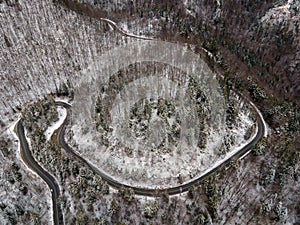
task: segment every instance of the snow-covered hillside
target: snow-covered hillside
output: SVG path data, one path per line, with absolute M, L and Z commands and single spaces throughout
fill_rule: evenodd
M 300 118 L 299 104 L 300 88 L 300 16 L 299 0 L 264 0 L 260 1 L 244 0 L 178 0 L 174 1 L 164 0 L 80 0 L 0 0 L 0 164 L 0 224 L 51 224 L 50 195 L 48 187 L 21 162 L 17 139 L 9 128 L 18 118 L 22 108 L 28 103 L 52 93 L 63 92 L 69 87 L 75 87 L 75 101 L 91 103 L 95 100 L 89 97 L 91 84 L 96 84 L 95 77 L 102 76 L 103 69 L 117 64 L 115 59 L 98 57 L 111 54 L 114 47 L 134 42 L 129 38 L 115 31 L 113 25 L 99 19 L 99 15 L 107 17 L 128 32 L 174 43 L 178 42 L 202 57 L 213 71 L 223 75 L 228 89 L 233 86 L 251 99 L 260 110 L 274 132 L 260 141 L 251 154 L 241 160 L 235 161 L 193 187 L 188 192 L 175 196 L 135 197 L 131 189 L 114 190 L 106 184 L 101 187 L 92 183 L 103 183 L 88 168 L 59 148 L 41 152 L 45 159 L 44 164 L 55 171 L 65 195 L 59 200 L 64 211 L 65 222 L 69 224 L 262 224 L 298 224 L 300 220 L 299 210 L 300 144 L 299 124 Z M 82 125 L 83 121 L 94 109 L 77 104 L 83 118 L 73 117 L 66 137 L 73 140 L 74 147 L 84 147 L 77 151 L 98 166 L 112 157 L 115 164 L 107 166 L 106 170 L 114 169 L 114 177 L 128 184 L 161 186 L 152 182 L 157 175 L 171 176 L 173 184 L 187 181 L 193 171 L 192 177 L 211 166 L 210 160 L 216 159 L 213 151 L 207 151 L 212 157 L 201 157 L 201 151 L 192 164 L 193 152 L 187 150 L 185 157 L 167 155 L 170 163 L 178 165 L 165 167 L 164 159 L 151 169 L 153 161 L 143 155 L 143 159 L 150 168 L 147 175 L 137 181 L 126 175 L 126 169 L 141 169 L 138 160 L 131 158 L 131 149 L 124 153 L 121 149 L 115 149 L 114 155 L 102 152 L 92 144 L 100 139 L 87 133 L 90 138 L 83 138 L 82 133 L 88 132 L 90 127 Z M 227 140 L 227 150 L 236 150 L 253 135 L 253 119 L 245 105 L 237 99 L 236 109 L 237 115 L 235 127 L 230 129 L 231 136 Z M 149 136 L 157 140 L 167 133 L 162 128 L 166 123 L 156 116 L 153 131 Z M 130 122 L 140 135 L 141 128 L 135 116 Z M 153 49 L 148 52 L 165 51 L 169 48 Z M 55 156 L 59 150 L 63 153 L 58 161 Z M 168 117 L 167 121 L 174 125 L 174 117 Z M 60 110 L 61 122 L 66 113 Z M 204 161 L 200 171 L 194 168 L 203 162 Z M 89 3 L 93 6 L 83 6 L 79 2 Z M 54 127 L 46 131 L 48 138 Z M 95 90 L 107 90 L 105 85 Z M 66 173 L 70 180 L 63 180 Z M 159 104 L 155 99 L 154 109 Z M 84 81 L 87 86 L 79 86 Z M 123 96 L 131 92 L 125 90 Z M 182 171 L 185 176 L 177 176 Z M 97 14 L 92 9 L 101 11 Z M 67 173 L 70 168 L 72 173 Z
M 81 69 L 86 68 L 93 59 L 98 54 L 108 48 L 109 43 L 113 43 L 120 39 L 116 33 L 111 31 L 105 23 L 84 17 L 65 9 L 49 0 L 36 0 L 33 2 L 22 0 L 17 2 L 19 3 L 8 5 L 5 0 L 0 2 L 0 22 L 1 26 L 0 35 L 0 77 L 1 81 L 0 90 L 0 108 L 1 122 L 7 124 L 13 113 L 26 103 L 37 99 L 51 93 L 55 93 L 62 83 L 68 80 L 75 85 Z

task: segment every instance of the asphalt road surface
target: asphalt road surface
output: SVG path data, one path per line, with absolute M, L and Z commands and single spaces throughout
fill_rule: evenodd
M 17 132 L 17 134 L 19 138 L 21 149 L 21 151 L 20 149 L 22 159 L 28 167 L 38 174 L 47 184 L 49 187 L 52 195 L 53 211 L 53 219 L 54 225 L 58 225 L 63 223 L 63 216 L 60 205 L 58 201 L 58 198 L 60 194 L 60 190 L 55 178 L 46 171 L 36 162 L 31 153 L 29 147 L 28 143 L 25 136 L 24 129 L 23 125 L 21 120 L 20 119 L 16 126 Z
M 111 186 L 117 189 L 124 188 L 132 188 L 136 195 L 151 196 L 155 196 L 159 195 L 163 193 L 167 193 L 169 195 L 173 195 L 188 191 L 192 186 L 197 184 L 220 168 L 224 168 L 233 161 L 238 159 L 246 153 L 250 151 L 263 136 L 265 132 L 263 122 L 260 116 L 257 114 L 257 121 L 258 131 L 256 136 L 245 146 L 241 150 L 237 152 L 217 167 L 211 170 L 202 176 L 196 179 L 184 184 L 169 188 L 161 189 L 149 189 L 126 185 L 119 182 L 114 179 L 108 175 L 102 172 L 97 168 L 87 162 L 84 158 L 79 155 L 65 142 L 64 135 L 65 130 L 70 118 L 71 109 L 70 105 L 63 102 L 57 102 L 57 104 L 66 108 L 68 113 L 67 112 L 67 117 L 59 129 L 57 137 L 58 138 L 58 142 L 66 151 L 79 159 L 84 163 L 95 173 L 101 176 L 103 180 L 104 180 Z
M 257 114 L 257 121 L 258 131 L 256 137 L 249 143 L 231 157 L 217 167 L 211 170 L 202 176 L 196 179 L 181 185 L 169 188 L 161 189 L 152 189 L 136 187 L 123 184 L 117 181 L 108 175 L 102 172 L 94 166 L 88 163 L 89 162 L 79 155 L 65 142 L 64 135 L 67 126 L 70 120 L 71 107 L 69 104 L 62 102 L 58 102 L 55 104 L 66 108 L 68 113 L 66 119 L 58 130 L 58 142 L 68 153 L 73 155 L 84 163 L 95 173 L 101 176 L 103 180 L 107 182 L 110 186 L 117 189 L 124 188 L 131 188 L 137 195 L 150 196 L 158 196 L 162 194 L 174 195 L 182 193 L 187 191 L 193 186 L 197 184 L 220 168 L 224 168 L 233 161 L 238 159 L 246 153 L 250 151 L 263 136 L 265 132 L 263 122 L 260 116 Z M 52 194 L 53 210 L 53 220 L 55 225 L 63 224 L 63 216 L 60 205 L 58 199 L 60 192 L 59 187 L 54 177 L 46 171 L 36 162 L 32 156 L 29 148 L 28 143 L 25 137 L 24 128 L 21 119 L 17 124 L 17 133 L 20 141 L 21 149 L 21 156 L 26 165 L 36 172 L 42 179 L 46 182 L 50 189 Z
M 89 163 L 72 149 L 64 140 L 64 133 L 68 124 L 70 119 L 71 106 L 63 102 L 57 102 L 57 104 L 66 108 L 68 112 L 67 117 L 58 131 L 58 143 L 68 152 L 79 159 L 89 167 L 94 173 L 98 174 L 111 186 L 117 189 L 124 188 L 132 188 L 136 195 L 155 196 L 165 193 L 173 195 L 188 191 L 192 186 L 197 184 L 220 168 L 224 168 L 233 161 L 238 159 L 253 148 L 258 141 L 264 136 L 265 128 L 262 119 L 258 114 L 257 110 L 255 109 L 257 113 L 257 121 L 258 131 L 256 137 L 243 148 L 217 167 L 211 170 L 202 176 L 196 179 L 184 184 L 169 188 L 161 189 L 148 189 L 125 185 L 115 180 L 108 175 L 103 173 L 98 169 Z M 53 211 L 53 221 L 55 225 L 63 224 L 63 216 L 58 198 L 60 194 L 59 187 L 54 177 L 42 168 L 34 159 L 31 154 L 24 132 L 24 128 L 21 119 L 17 124 L 17 133 L 20 141 L 21 149 L 21 156 L 26 165 L 36 172 L 48 185 L 52 193 Z M 113 21 L 101 17 L 101 20 L 105 21 L 115 28 L 120 33 L 126 36 L 146 40 L 151 40 L 153 39 L 130 34 L 118 27 Z

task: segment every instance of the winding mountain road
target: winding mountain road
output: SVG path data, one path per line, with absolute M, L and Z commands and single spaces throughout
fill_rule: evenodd
M 95 173 L 101 176 L 103 180 L 107 182 L 112 187 L 117 189 L 124 188 L 131 188 L 137 195 L 150 196 L 157 196 L 166 192 L 169 195 L 176 195 L 188 191 L 193 186 L 197 184 L 220 168 L 224 168 L 233 161 L 238 159 L 251 150 L 255 145 L 265 134 L 265 127 L 263 119 L 257 108 L 253 107 L 257 115 L 257 134 L 250 142 L 239 151 L 223 162 L 196 179 L 190 181 L 184 184 L 169 188 L 159 189 L 150 189 L 131 186 L 120 183 L 91 164 L 72 149 L 65 141 L 64 136 L 66 128 L 70 120 L 71 106 L 65 102 L 57 101 L 56 104 L 67 109 L 67 116 L 63 123 L 58 130 L 57 140 L 61 147 L 84 163 Z M 26 139 L 23 125 L 20 119 L 16 126 L 17 130 L 17 134 L 19 138 L 21 147 L 21 156 L 26 165 L 34 171 L 46 182 L 50 189 L 52 194 L 53 210 L 53 221 L 55 225 L 63 224 L 63 216 L 60 205 L 58 201 L 58 198 L 60 194 L 60 190 L 55 178 L 42 168 L 35 160 L 31 154 L 28 143 Z
M 100 175 L 104 181 L 105 181 L 112 187 L 117 189 L 124 188 L 131 188 L 137 195 L 150 196 L 156 196 L 166 192 L 169 195 L 173 195 L 188 191 L 192 186 L 197 184 L 220 168 L 223 168 L 231 162 L 240 158 L 249 152 L 255 145 L 266 133 L 266 127 L 262 116 L 257 108 L 252 104 L 251 104 L 256 112 L 257 116 L 257 134 L 249 143 L 229 158 L 213 168 L 206 171 L 206 173 L 199 177 L 184 184 L 169 188 L 161 189 L 150 189 L 131 186 L 120 183 L 108 175 L 102 172 L 78 154 L 65 142 L 64 135 L 67 126 L 70 121 L 71 107 L 70 105 L 64 102 L 59 101 L 55 104 L 67 108 L 67 116 L 60 128 L 58 130 L 58 134 L 57 136 L 58 142 L 66 151 L 82 161 L 84 163 L 95 173 Z M 60 194 L 60 190 L 55 178 L 42 168 L 35 160 L 32 156 L 25 135 L 21 119 L 16 126 L 17 130 L 17 134 L 19 138 L 21 147 L 21 156 L 26 165 L 36 172 L 48 185 L 52 193 L 53 211 L 53 221 L 54 225 L 63 224 L 63 214 L 58 199 Z M 102 18 L 100 20 L 104 21 L 111 25 L 116 31 L 124 35 L 124 36 L 136 38 L 144 40 L 152 40 L 152 38 L 143 37 L 128 33 L 116 25 L 116 23 L 108 19 Z
M 16 130 L 20 143 L 20 151 L 21 157 L 23 161 L 26 165 L 40 176 L 47 184 L 50 189 L 52 197 L 52 201 L 53 205 L 52 204 L 53 212 L 53 221 L 54 225 L 57 225 L 62 224 L 63 218 L 63 216 L 61 208 L 59 203 L 58 202 L 58 198 L 60 194 L 60 190 L 55 178 L 42 168 L 33 157 L 30 151 L 28 143 L 25 136 L 24 127 L 21 120 L 19 120 L 16 126 Z
M 256 108 L 253 107 L 257 114 L 257 133 L 255 137 L 246 145 L 239 151 L 234 154 L 229 158 L 215 167 L 210 170 L 206 171 L 206 173 L 196 179 L 190 181 L 184 184 L 169 188 L 159 189 L 150 189 L 132 186 L 127 185 L 119 182 L 114 179 L 101 171 L 79 155 L 65 142 L 64 135 L 65 131 L 70 119 L 71 107 L 67 104 L 63 102 L 57 102 L 57 104 L 67 109 L 67 116 L 61 127 L 59 128 L 57 138 L 60 145 L 69 153 L 76 157 L 84 163 L 95 173 L 101 176 L 103 180 L 107 182 L 111 186 L 116 189 L 125 188 L 131 188 L 137 195 L 150 196 L 156 196 L 163 193 L 167 193 L 169 195 L 175 195 L 184 192 L 188 191 L 192 186 L 197 184 L 220 168 L 224 168 L 233 161 L 238 159 L 244 155 L 252 149 L 260 139 L 264 136 L 265 132 L 265 128 L 262 116 L 261 115 Z

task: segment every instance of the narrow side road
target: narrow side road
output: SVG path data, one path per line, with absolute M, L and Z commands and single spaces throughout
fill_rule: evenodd
M 106 22 L 110 25 L 118 32 L 123 35 L 127 37 L 138 38 L 136 39 L 147 40 L 153 40 L 153 38 L 146 37 L 133 34 L 127 32 L 122 29 L 113 21 L 106 18 L 100 18 L 101 21 L 105 21 Z

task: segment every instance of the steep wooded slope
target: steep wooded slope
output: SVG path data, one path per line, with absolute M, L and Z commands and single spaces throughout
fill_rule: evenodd
M 0 113 L 2 126 L 7 125 L 8 120 L 12 118 L 12 114 L 18 111 L 24 103 L 31 101 L 51 93 L 56 93 L 60 88 L 63 82 L 68 85 L 72 84 L 76 85 L 75 78 L 78 77 L 80 70 L 86 68 L 96 55 L 104 50 L 109 42 L 113 42 L 118 39 L 116 32 L 110 32 L 106 24 L 100 21 L 94 20 L 77 14 L 58 5 L 53 4 L 51 0 L 35 0 L 34 2 L 22 1 L 16 3 L 6 4 L 11 1 L 3 1 L 0 5 L 0 22 L 1 26 L 0 33 L 0 77 L 1 81 L 0 90 Z

